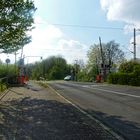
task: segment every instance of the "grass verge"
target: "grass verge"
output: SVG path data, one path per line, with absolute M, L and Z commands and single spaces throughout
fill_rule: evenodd
M 40 81 L 36 83 L 39 84 L 39 85 L 44 87 L 47 88 L 48 88 L 48 87 L 47 83 L 43 81 L 44 82 Z

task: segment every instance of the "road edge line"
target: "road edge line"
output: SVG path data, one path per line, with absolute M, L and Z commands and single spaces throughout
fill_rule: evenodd
M 116 133 L 110 128 L 102 123 L 100 123 L 102 122 L 98 120 L 89 114 L 85 111 L 83 110 L 75 104 L 73 103 L 63 96 L 57 91 L 49 85 L 47 84 L 48 87 L 52 90 L 60 97 L 64 99 L 65 101 L 69 103 L 77 109 L 82 113 L 92 120 L 96 122 L 97 123 L 107 131 L 113 136 L 117 139 L 120 140 L 124 140 L 124 138 L 120 136 Z

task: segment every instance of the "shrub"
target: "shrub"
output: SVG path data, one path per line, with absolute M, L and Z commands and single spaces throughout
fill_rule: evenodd
M 107 79 L 108 83 L 116 84 L 127 85 L 137 86 L 140 86 L 140 75 L 137 75 L 137 73 L 113 73 L 108 76 L 108 81 Z
M 124 73 L 133 73 L 135 68 L 136 67 L 140 67 L 140 63 L 139 63 L 135 61 L 127 61 L 129 62 L 122 63 L 119 68 L 119 72 Z
M 113 73 L 108 76 L 108 82 L 114 84 L 128 85 L 139 86 L 140 86 L 140 63 L 139 63 L 135 61 L 130 61 L 128 62 L 122 63 L 119 68 L 119 72 L 117 73 Z

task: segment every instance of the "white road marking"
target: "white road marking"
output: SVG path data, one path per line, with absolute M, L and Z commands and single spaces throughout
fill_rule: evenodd
M 88 85 L 82 85 L 82 87 L 84 87 L 88 88 L 90 86 Z
M 130 96 L 131 97 L 140 98 L 140 96 L 129 94 L 115 91 L 102 89 L 97 88 L 93 87 L 91 88 L 94 89 L 107 92 L 112 93 L 118 94 L 119 95 Z
M 82 87 L 104 87 L 108 85 L 106 85 L 82 85 Z

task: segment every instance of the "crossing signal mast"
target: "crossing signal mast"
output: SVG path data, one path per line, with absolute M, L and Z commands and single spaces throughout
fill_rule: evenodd
M 102 70 L 103 68 L 102 77 L 104 81 L 106 77 L 106 70 L 104 58 L 104 54 L 102 46 L 101 37 L 99 37 L 100 48 L 102 61 Z
M 136 39 L 136 31 L 140 31 L 140 29 L 138 29 L 134 28 L 134 41 L 133 39 L 134 50 L 133 55 L 134 53 L 134 62 L 136 59 L 136 44 L 137 46 Z
M 134 27 L 134 43 L 133 41 L 134 47 L 134 60 L 136 60 L 136 29 Z

